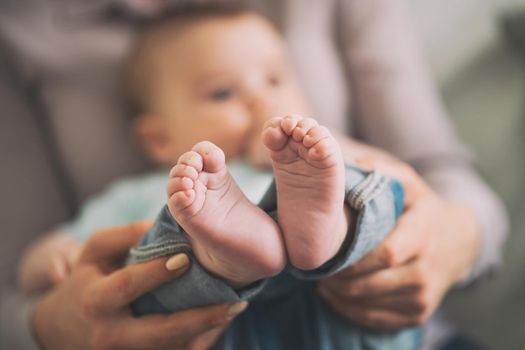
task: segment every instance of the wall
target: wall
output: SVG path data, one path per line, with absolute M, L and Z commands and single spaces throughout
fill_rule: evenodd
M 517 8 L 525 8 L 525 0 L 406 0 L 413 9 L 416 25 L 420 32 L 428 58 L 435 75 L 440 82 L 446 82 L 496 42 L 498 35 L 498 16 L 503 13 L 511 11 Z

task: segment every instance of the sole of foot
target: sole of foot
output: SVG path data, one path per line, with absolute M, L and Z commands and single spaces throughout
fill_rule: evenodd
M 318 124 L 314 119 L 297 116 L 290 116 L 282 118 L 273 118 L 267 122 L 262 134 L 262 141 L 270 151 L 272 160 L 277 191 L 278 222 L 281 228 L 290 261 L 298 269 L 309 270 L 317 268 L 334 256 L 341 246 L 346 236 L 348 221 L 344 208 L 345 175 L 343 158 L 338 144 L 327 128 Z
M 212 143 L 205 141 L 197 144 L 190 151 L 183 154 L 171 170 L 167 187 L 168 207 L 172 216 L 187 233 L 190 238 L 195 255 L 201 264 L 211 272 L 224 278 L 235 286 L 242 286 L 263 278 L 275 275 L 281 271 L 286 263 L 286 253 L 279 227 L 273 219 L 247 199 L 231 176 L 227 168 L 223 151 Z

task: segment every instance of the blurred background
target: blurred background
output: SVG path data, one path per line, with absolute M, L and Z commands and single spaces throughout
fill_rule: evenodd
M 511 219 L 511 231 L 506 245 L 504 266 L 492 276 L 465 290 L 455 292 L 446 301 L 447 311 L 456 324 L 465 332 L 481 340 L 492 349 L 524 349 L 525 344 L 525 143 L 525 1 L 519 0 L 410 0 L 426 52 L 435 76 L 439 82 L 445 102 L 462 138 L 476 154 L 480 171 L 491 186 L 503 199 Z
M 477 157 L 480 171 L 487 181 L 503 200 L 511 218 L 511 229 L 505 251 L 505 262 L 501 270 L 468 288 L 454 293 L 446 299 L 446 308 L 455 324 L 463 331 L 493 349 L 525 349 L 525 98 L 525 0 L 408 0 L 413 10 L 416 23 L 434 76 L 438 82 L 450 114 L 464 142 L 469 145 Z M 33 130 L 26 130 L 27 140 L 32 140 Z M 1 194 L 7 195 L 9 188 L 1 188 Z M 58 200 L 50 195 L 45 199 L 49 202 Z M 0 121 L 0 128 L 8 128 L 4 121 Z M 47 220 L 58 221 L 63 217 L 54 217 Z M 0 140 L 2 147 L 9 143 Z M 0 247 L 0 252 L 10 247 Z M 70 214 L 64 211 L 64 217 Z

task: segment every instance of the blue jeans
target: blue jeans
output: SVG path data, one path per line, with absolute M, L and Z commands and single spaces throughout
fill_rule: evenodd
M 305 271 L 289 266 L 276 277 L 262 280 L 241 289 L 233 289 L 221 279 L 208 273 L 195 258 L 185 232 L 174 220 L 165 206 L 153 227 L 144 237 L 137 247 L 132 249 L 128 263 L 137 263 L 159 257 L 184 252 L 191 258 L 191 266 L 183 276 L 158 288 L 136 300 L 132 306 L 135 314 L 167 313 L 199 306 L 244 300 L 250 300 L 249 308 L 233 322 L 216 345 L 215 349 L 365 349 L 418 349 L 421 335 L 417 328 L 394 332 L 381 332 L 365 329 L 345 319 L 332 310 L 316 293 L 315 281 L 329 276 L 348 267 L 374 248 L 392 229 L 403 208 L 404 192 L 399 182 L 389 179 L 374 172 L 368 173 L 352 165 L 346 165 L 346 203 L 357 212 L 357 221 L 353 240 L 345 242 L 336 256 L 316 270 Z M 271 185 L 259 206 L 275 218 L 276 206 L 275 186 Z

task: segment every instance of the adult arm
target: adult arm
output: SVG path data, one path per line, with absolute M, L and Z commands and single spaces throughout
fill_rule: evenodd
M 367 166 L 400 179 L 406 191 L 405 211 L 390 234 L 372 251 L 351 267 L 334 276 L 320 282 L 319 289 L 322 296 L 340 313 L 356 322 L 372 328 L 393 329 L 418 325 L 426 321 L 437 307 L 444 295 L 456 282 L 465 278 L 476 255 L 479 243 L 478 226 L 472 213 L 463 206 L 443 199 L 425 183 L 423 179 L 406 164 L 387 157 L 361 154 L 357 160 L 363 166 Z M 352 153 L 355 153 L 356 143 L 352 147 Z M 464 247 L 473 247 L 470 251 Z
M 471 273 L 466 281 L 470 281 L 499 263 L 507 228 L 507 219 L 501 203 L 479 176 L 473 166 L 471 156 L 461 144 L 446 114 L 423 58 L 405 2 L 397 0 L 373 0 L 368 2 L 354 1 L 340 1 L 340 19 L 339 24 L 344 58 L 347 63 L 356 112 L 358 136 L 366 142 L 387 150 L 413 166 L 436 193 L 445 200 L 457 203 L 472 212 L 479 227 L 480 243 L 479 252 L 471 268 Z
M 42 135 L 42 127 L 38 113 L 30 108 L 32 102 L 19 87 L 8 62 L 4 46 L 0 44 L 0 126 L 0 157 L 2 164 L 0 191 L 2 195 L 0 199 L 0 220 L 2 224 L 1 235 L 3 243 L 0 247 L 0 349 L 27 349 L 36 348 L 31 338 L 27 325 L 27 318 L 33 301 L 19 294 L 16 288 L 16 266 L 22 251 L 31 241 L 38 238 L 33 233 L 40 233 L 56 222 L 64 219 L 68 213 L 60 189 L 55 168 L 50 156 L 48 145 Z
M 391 162 L 373 152 L 362 157 L 373 167 L 391 168 L 391 175 L 401 178 L 408 193 L 405 211 L 395 228 L 383 243 L 349 269 L 320 283 L 320 293 L 337 311 L 358 323 L 375 328 L 395 329 L 424 323 L 433 313 L 450 287 L 469 283 L 485 272 L 498 265 L 507 227 L 507 218 L 500 202 L 475 171 L 469 154 L 459 141 L 447 117 L 423 60 L 405 5 L 402 1 L 372 0 L 365 3 L 357 1 L 341 1 L 339 11 L 339 30 L 352 88 L 356 119 L 357 136 L 366 142 L 386 149 L 402 160 L 412 165 L 419 175 L 411 168 L 397 161 Z

